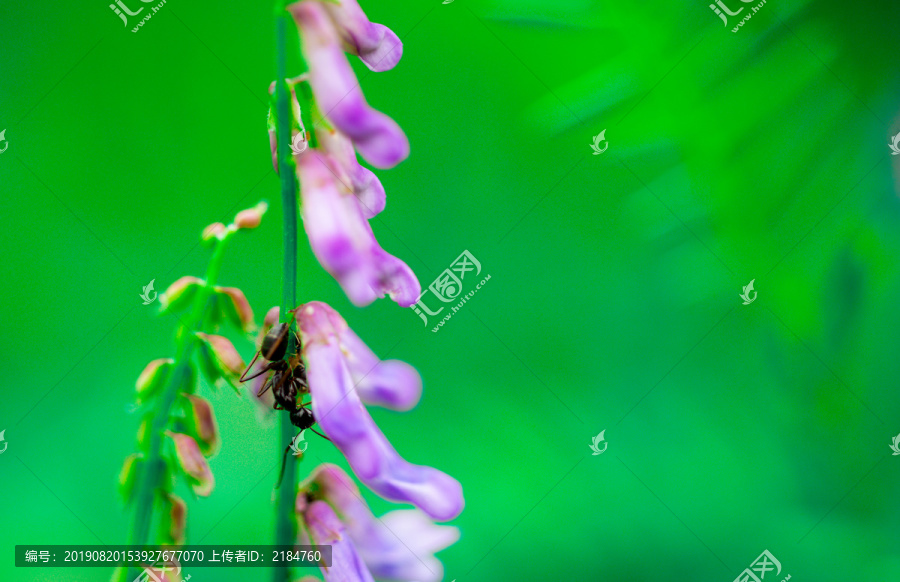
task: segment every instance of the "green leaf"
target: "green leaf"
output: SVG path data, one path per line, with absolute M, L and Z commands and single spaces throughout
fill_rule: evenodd
M 139 453 L 135 453 L 126 458 L 119 476 L 119 492 L 126 504 L 129 504 L 133 497 L 138 477 L 143 467 L 142 459 L 143 455 Z
M 185 276 L 172 283 L 166 291 L 159 297 L 160 301 L 160 313 L 176 313 L 184 311 L 191 307 L 200 289 L 205 286 L 205 282 L 195 277 Z
M 170 358 L 162 358 L 151 361 L 144 369 L 136 382 L 136 388 L 137 396 L 136 400 L 139 405 L 144 403 L 156 396 L 164 386 L 167 375 L 171 370 L 175 361 Z

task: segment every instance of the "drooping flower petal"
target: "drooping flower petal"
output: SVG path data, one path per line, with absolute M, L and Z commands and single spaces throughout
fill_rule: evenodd
M 442 579 L 443 569 L 441 562 L 434 557 L 435 553 L 456 542 L 460 536 L 456 527 L 436 525 L 420 510 L 399 510 L 390 512 L 380 518 L 376 518 L 362 497 L 354 482 L 345 472 L 335 465 L 325 464 L 316 469 L 305 486 L 313 483 L 317 486 L 315 497 L 329 502 L 346 526 L 350 536 L 367 566 L 374 576 L 380 579 L 427 582 L 436 582 Z
M 390 168 L 407 158 L 409 152 L 409 142 L 400 127 L 388 116 L 371 108 L 365 100 L 355 76 L 340 45 L 337 33 L 324 8 L 318 2 L 303 1 L 287 6 L 301 31 L 303 50 L 309 69 L 309 80 L 320 109 L 336 128 L 351 138 L 360 154 L 372 165 L 381 168 Z
M 309 532 L 309 537 L 314 545 L 332 545 L 332 567 L 320 567 L 326 582 L 374 582 L 372 576 L 361 559 L 352 541 L 346 533 L 345 527 L 328 504 L 322 501 L 314 501 L 303 511 L 303 518 Z
M 337 2 L 324 1 L 323 5 L 331 17 L 340 35 L 345 50 L 360 57 L 371 71 L 381 72 L 393 69 L 402 57 L 402 43 L 395 33 L 383 25 L 370 22 L 356 0 L 341 0 Z
M 397 360 L 380 360 L 375 354 L 348 325 L 342 316 L 325 303 L 313 301 L 306 304 L 298 311 L 302 329 L 305 333 L 304 337 L 320 343 L 338 343 L 344 356 L 344 362 L 352 377 L 355 389 L 364 403 L 402 411 L 408 410 L 418 403 L 422 392 L 422 383 L 420 375 L 410 364 Z
M 350 186 L 359 201 L 361 209 L 365 218 L 370 219 L 384 210 L 386 203 L 386 194 L 380 181 L 374 173 L 359 164 L 352 142 L 345 136 L 336 130 L 323 129 L 317 132 L 320 149 L 336 161 L 343 173 L 337 176 L 345 185 Z
M 189 410 L 192 426 L 196 433 L 201 451 L 206 456 L 212 456 L 217 452 L 220 445 L 220 442 L 216 419 L 211 404 L 205 399 L 198 396 L 187 394 L 183 394 L 189 404 Z
M 345 356 L 345 361 L 353 379 L 356 391 L 364 403 L 401 411 L 409 410 L 419 402 L 422 392 L 422 380 L 415 368 L 405 362 L 397 360 L 379 360 L 372 350 L 347 326 L 339 335 L 339 340 Z
M 202 454 L 196 441 L 188 435 L 167 431 L 166 434 L 174 441 L 176 453 L 179 464 L 187 476 L 195 493 L 200 496 L 209 496 L 214 488 L 214 477 L 206 460 Z
M 367 412 L 353 386 L 353 380 L 345 361 L 335 330 L 321 329 L 328 318 L 324 310 L 308 303 L 300 312 L 304 357 L 308 363 L 307 376 L 312 396 L 313 411 L 319 425 L 345 456 L 356 474 L 368 487 L 385 499 L 414 504 L 434 519 L 444 521 L 452 519 L 460 513 L 464 503 L 460 484 L 450 476 L 431 467 L 411 464 L 404 460 L 389 443 Z
M 410 306 L 418 300 L 421 288 L 414 274 L 404 262 L 384 251 L 378 244 L 361 210 L 357 198 L 337 181 L 330 168 L 335 164 L 332 159 L 314 151 L 299 158 L 298 173 L 301 185 L 303 222 L 313 251 L 322 266 L 337 280 L 350 300 L 357 306 L 365 306 L 386 293 L 401 306 Z
M 360 202 L 364 215 L 368 218 L 372 218 L 383 210 L 386 202 L 385 191 L 379 179 L 369 170 L 359 164 L 352 141 L 337 130 L 322 127 L 315 131 L 319 141 L 319 148 L 338 162 L 339 168 L 334 168 L 339 179 L 352 189 Z M 308 75 L 286 80 L 291 93 L 291 105 L 294 119 L 300 126 L 292 129 L 292 143 L 299 139 L 298 146 L 293 146 L 292 150 L 295 159 L 306 151 L 308 144 L 302 135 L 303 129 L 300 107 L 296 94 L 296 84 L 306 79 Z M 277 173 L 277 140 L 274 125 L 269 130 L 271 152 L 273 157 L 273 165 Z M 275 82 L 270 87 L 270 93 L 274 92 Z M 296 147 L 302 151 L 293 151 Z
M 443 565 L 433 554 L 451 545 L 459 539 L 459 532 L 456 527 L 437 525 L 418 509 L 391 511 L 381 517 L 383 536 L 366 538 L 369 543 L 360 547 L 360 551 L 372 574 L 380 579 L 403 581 L 415 580 L 419 582 L 438 582 L 443 579 Z

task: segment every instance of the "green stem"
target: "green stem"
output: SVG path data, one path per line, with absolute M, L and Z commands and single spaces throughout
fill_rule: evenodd
M 179 329 L 176 335 L 177 355 L 174 367 L 167 376 L 160 404 L 156 410 L 149 428 L 149 447 L 141 473 L 134 520 L 131 536 L 131 545 L 145 545 L 148 541 L 150 527 L 160 481 L 165 470 L 165 462 L 162 457 L 163 437 L 168 425 L 171 409 L 179 392 L 190 377 L 191 366 L 190 361 L 197 344 L 196 331 L 200 331 L 208 313 L 209 304 L 221 265 L 227 239 L 232 235 L 234 231 L 227 231 L 222 239 L 218 241 L 207 269 L 206 284 L 199 290 L 188 319 Z M 132 579 L 130 573 L 128 579 Z
M 287 154 L 290 150 L 292 122 L 288 88 L 286 82 L 286 46 L 287 14 L 282 5 L 276 14 L 277 70 L 275 99 L 277 151 L 283 213 L 283 289 L 280 313 L 283 322 L 290 321 L 292 330 L 295 326 L 292 310 L 297 307 L 296 291 L 297 281 L 297 225 L 298 209 L 296 176 L 292 160 Z M 294 459 L 288 459 L 278 498 L 276 512 L 276 545 L 294 545 L 296 538 L 296 523 L 294 512 L 297 474 Z M 290 422 L 289 416 L 285 414 L 281 419 L 280 436 L 277 452 L 279 460 L 283 457 L 283 448 L 294 436 L 294 428 Z M 291 579 L 290 568 L 274 568 L 273 581 L 284 582 Z M 287 354 L 293 353 L 296 348 L 294 334 L 289 332 Z

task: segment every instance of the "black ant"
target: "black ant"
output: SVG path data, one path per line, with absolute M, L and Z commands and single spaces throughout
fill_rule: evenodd
M 291 423 L 302 431 L 308 429 L 327 440 L 326 436 L 312 428 L 316 421 L 312 411 L 307 407 L 309 403 L 303 403 L 303 395 L 310 393 L 306 375 L 306 369 L 300 356 L 302 348 L 301 340 L 296 331 L 292 331 L 294 348 L 291 354 L 287 354 L 290 323 L 281 323 L 272 327 L 263 338 L 260 348 L 238 382 L 246 382 L 270 371 L 273 372 L 256 394 L 260 397 L 271 388 L 275 401 L 274 410 L 288 410 Z M 247 376 L 260 354 L 267 363 L 250 376 Z M 281 473 L 283 475 L 288 451 L 291 444 L 285 450 Z

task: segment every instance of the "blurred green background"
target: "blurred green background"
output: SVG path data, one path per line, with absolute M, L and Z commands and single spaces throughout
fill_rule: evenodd
M 383 430 L 406 459 L 438 467 L 462 481 L 466 496 L 459 543 L 441 554 L 448 580 L 732 580 L 767 548 L 784 566 L 780 577 L 821 582 L 900 580 L 900 462 L 888 447 L 900 428 L 899 372 L 900 208 L 896 197 L 899 162 L 886 145 L 899 130 L 900 58 L 896 2 L 770 1 L 735 34 L 701 1 L 475 0 L 362 2 L 372 20 L 391 26 L 404 40 L 404 58 L 394 71 L 373 75 L 354 62 L 366 97 L 402 125 L 413 144 L 410 160 L 380 175 L 389 204 L 372 226 L 384 248 L 407 261 L 425 287 L 466 248 L 492 278 L 438 333 L 386 299 L 363 310 L 351 306 L 301 243 L 301 298 L 329 301 L 379 355 L 412 362 L 426 381 L 423 401 L 409 414 L 372 411 Z M 266 3 L 170 1 L 135 34 L 102 1 L 0 4 L 0 125 L 10 146 L 0 157 L 3 337 L 0 423 L 9 447 L 0 457 L 0 580 L 106 580 L 109 569 L 14 569 L 14 544 L 124 544 L 129 520 L 115 491 L 120 464 L 133 450 L 138 418 L 128 412 L 135 379 L 148 360 L 172 355 L 174 321 L 137 297 L 152 278 L 159 292 L 183 274 L 203 276 L 208 254 L 197 242 L 200 229 L 264 198 L 279 198 L 265 131 L 267 86 L 274 76 L 272 10 Z M 259 419 L 251 401 L 202 386 L 217 412 L 224 447 L 212 463 L 217 488 L 210 498 L 189 501 L 189 543 L 272 543 L 272 490 L 283 445 L 272 420 Z M 280 297 L 280 210 L 275 203 L 260 229 L 241 235 L 230 247 L 220 282 L 244 289 L 259 319 Z M 265 570 L 193 569 L 195 581 L 269 579 Z M 328 444 L 314 437 L 301 476 L 319 461 L 343 462 Z M 605 128 L 610 149 L 595 157 L 588 145 Z M 590 439 L 604 429 L 608 450 L 591 456 Z M 744 306 L 738 294 L 752 278 L 759 299 Z M 252 341 L 235 339 L 246 361 L 253 355 Z M 378 513 L 392 507 L 365 492 Z

